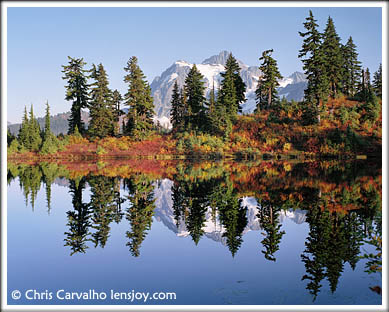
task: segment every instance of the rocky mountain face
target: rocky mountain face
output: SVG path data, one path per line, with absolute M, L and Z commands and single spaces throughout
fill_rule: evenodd
M 184 84 L 185 79 L 193 64 L 181 60 L 176 62 L 167 69 L 159 76 L 156 77 L 151 84 L 152 94 L 154 99 L 155 111 L 157 118 L 165 120 L 169 118 L 170 114 L 171 104 L 170 104 L 173 86 L 176 80 L 181 88 Z M 217 90 L 222 79 L 221 74 L 225 69 L 224 67 L 229 54 L 229 51 L 223 51 L 216 55 L 212 56 L 196 66 L 203 76 L 206 88 L 207 97 L 213 86 Z M 255 107 L 255 92 L 261 72 L 257 66 L 249 66 L 238 60 L 241 70 L 241 76 L 246 85 L 246 95 L 247 101 L 243 105 L 243 113 L 252 113 Z M 281 98 L 284 97 L 288 100 L 293 100 L 300 101 L 303 97 L 307 82 L 304 73 L 296 72 L 289 76 L 279 81 L 280 87 L 277 92 Z

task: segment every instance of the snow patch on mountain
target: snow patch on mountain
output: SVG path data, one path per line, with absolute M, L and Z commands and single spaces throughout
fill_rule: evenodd
M 176 73 L 174 73 L 170 76 L 169 81 L 170 82 L 176 80 L 176 79 L 178 76 L 178 74 Z
M 165 116 L 159 117 L 155 115 L 154 114 L 153 119 L 154 124 L 159 125 L 164 128 L 166 129 L 170 129 L 172 128 L 172 124 L 171 123 L 170 118 L 169 118 Z
M 293 79 L 289 77 L 288 78 L 284 78 L 278 81 L 279 85 L 280 88 L 284 88 L 288 85 L 292 83 L 293 83 Z
M 197 64 L 196 66 L 205 79 L 205 85 L 207 89 L 211 89 L 213 85 L 213 81 L 215 84 L 215 89 L 216 89 L 220 86 L 221 77 L 220 73 L 221 73 L 225 70 L 224 66 L 220 64 L 212 65 Z

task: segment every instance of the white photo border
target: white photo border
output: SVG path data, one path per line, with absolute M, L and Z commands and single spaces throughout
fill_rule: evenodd
M 387 155 L 388 89 L 388 11 L 389 7 L 387 1 L 1 1 L 1 116 L 1 226 L 1 306 L 0 311 L 131 311 L 240 311 L 364 311 L 388 311 L 387 241 L 382 245 L 382 305 L 295 305 L 291 306 L 271 305 L 191 305 L 147 305 L 143 306 L 117 305 L 7 305 L 7 183 L 6 179 L 7 167 L 6 139 L 7 127 L 7 9 L 17 7 L 376 7 L 382 9 L 382 65 L 383 69 L 382 120 L 383 135 L 382 142 L 382 223 L 384 241 L 388 239 L 388 219 L 387 176 L 388 172 Z

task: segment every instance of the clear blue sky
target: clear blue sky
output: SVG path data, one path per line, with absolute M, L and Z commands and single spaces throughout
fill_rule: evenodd
M 302 65 L 297 55 L 303 41 L 297 31 L 304 31 L 302 24 L 307 16 L 310 8 L 305 8 L 8 8 L 8 121 L 20 123 L 25 104 L 29 107 L 32 102 L 37 116 L 44 116 L 44 103 L 48 99 L 53 114 L 68 111 L 72 103 L 64 101 L 66 81 L 62 80 L 61 65 L 67 64 L 67 56 L 83 57 L 89 69 L 92 63 L 103 63 L 109 75 L 110 87 L 122 92 L 126 89 L 123 80 L 123 68 L 130 57 L 134 55 L 138 57 L 140 66 L 151 83 L 155 76 L 159 75 L 175 61 L 181 59 L 191 62 L 199 62 L 223 50 L 229 50 L 239 59 L 249 65 L 259 65 L 259 56 L 263 50 L 273 48 L 282 75 L 287 76 L 296 71 L 302 71 Z M 351 34 L 357 46 L 360 60 L 372 73 L 376 71 L 381 60 L 381 24 L 381 8 L 311 8 L 315 17 L 323 31 L 329 14 L 333 19 L 337 31 L 344 44 Z

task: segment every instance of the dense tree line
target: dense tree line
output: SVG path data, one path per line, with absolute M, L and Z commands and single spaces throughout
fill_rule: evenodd
M 108 76 L 102 64 L 97 65 L 93 64 L 91 70 L 86 70 L 82 67 L 87 64 L 81 59 L 73 58 L 69 57 L 69 65 L 63 67 L 64 79 L 68 81 L 66 97 L 65 100 L 73 100 L 69 125 L 69 134 L 73 134 L 77 130 L 82 134 L 86 134 L 92 138 L 103 138 L 109 136 L 118 136 L 120 133 L 119 117 L 124 114 L 120 107 L 122 101 L 128 108 L 128 112 L 123 121 L 122 130 L 122 134 L 131 136 L 135 139 L 143 139 L 149 135 L 150 131 L 153 127 L 153 101 L 150 87 L 146 80 L 144 75 L 138 64 L 138 59 L 134 56 L 129 60 L 124 68 L 125 73 L 124 81 L 128 86 L 127 92 L 122 96 L 118 90 L 110 90 Z M 90 120 L 88 129 L 86 131 L 80 117 L 82 108 L 88 108 L 90 113 Z M 87 84 L 88 79 L 94 80 L 91 84 Z
M 13 136 L 8 130 L 7 136 L 8 152 L 23 152 L 27 151 L 38 152 L 38 151 L 42 154 L 48 154 L 56 152 L 63 147 L 63 143 L 55 136 L 51 130 L 50 121 L 50 107 L 48 102 L 46 102 L 46 109 L 44 129 L 41 128 L 34 114 L 32 104 L 31 106 L 29 114 L 27 114 L 27 108 L 25 107 L 21 126 L 17 137 Z
M 324 32 L 320 33 L 318 29 L 318 24 L 310 10 L 309 15 L 303 25 L 307 32 L 298 32 L 303 39 L 302 49 L 299 52 L 299 56 L 302 60 L 303 64 L 303 68 L 307 77 L 308 85 L 305 91 L 304 103 L 312 112 L 312 116 L 316 115 L 316 122 L 320 123 L 320 113 L 329 109 L 324 106 L 329 97 L 334 98 L 344 95 L 350 98 L 363 102 L 366 105 L 361 105 L 361 109 L 371 110 L 375 110 L 379 109 L 377 96 L 382 97 L 382 87 L 381 83 L 382 79 L 382 69 L 381 64 L 378 70 L 374 75 L 375 79 L 374 86 L 370 86 L 370 76 L 368 68 L 364 71 L 358 58 L 357 48 L 351 36 L 345 44 L 341 44 L 341 39 L 336 31 L 333 19 L 329 16 Z

